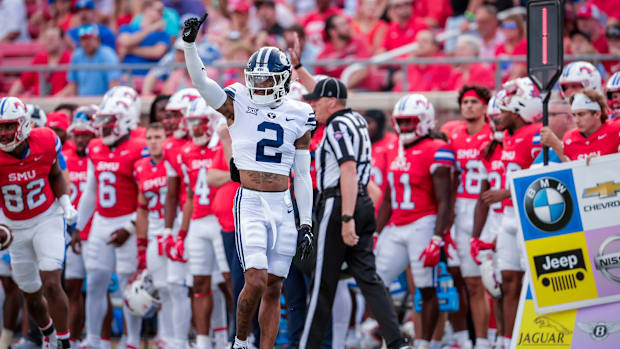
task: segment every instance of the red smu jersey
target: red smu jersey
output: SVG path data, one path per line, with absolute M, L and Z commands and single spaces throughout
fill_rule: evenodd
M 217 188 L 208 187 L 207 180 L 207 172 L 210 168 L 214 168 L 214 164 L 221 160 L 224 156 L 222 147 L 220 143 L 213 147 L 202 146 L 202 147 L 190 142 L 182 149 L 182 162 L 188 179 L 189 185 L 193 192 L 193 210 L 192 219 L 198 219 L 213 214 L 213 209 L 212 205 L 214 200 Z
M 167 190 L 167 176 L 164 162 L 155 163 L 150 156 L 136 161 L 134 165 L 134 175 L 138 185 L 140 193 L 143 194 L 147 201 L 147 206 L 149 213 L 149 226 L 152 226 L 154 222 L 160 221 L 163 229 L 164 206 Z
M 233 208 L 234 198 L 240 185 L 239 183 L 230 181 L 217 189 L 212 206 L 212 211 L 216 216 L 223 232 L 234 232 L 235 228 L 234 223 Z M 229 167 L 222 150 L 222 156 L 218 156 L 215 160 L 212 168 L 225 171 L 229 171 Z
M 386 178 L 388 166 L 388 157 L 394 150 L 398 148 L 398 136 L 394 133 L 386 133 L 383 138 L 372 145 L 371 172 L 371 180 L 381 189 L 381 196 L 378 203 L 375 208 L 375 215 L 377 214 L 380 204 L 383 200 L 383 198 L 387 184 Z
M 73 205 L 77 208 L 78 204 L 87 182 L 88 158 L 86 157 L 81 157 L 76 153 L 75 149 L 66 149 L 62 151 L 67 165 L 67 170 L 69 174 L 71 191 L 70 198 Z
M 466 122 L 462 121 L 464 127 L 458 127 L 453 130 L 449 138 L 451 147 L 454 152 L 457 170 L 459 173 L 459 185 L 457 191 L 457 198 L 475 199 L 480 195 L 482 176 L 481 175 L 484 170 L 484 166 L 480 160 L 480 149 L 482 144 L 488 142 L 492 135 L 492 129 L 488 123 L 477 133 L 470 136 L 467 132 Z
M 565 155 L 572 160 L 584 159 L 589 156 L 599 156 L 618 153 L 620 144 L 620 122 L 607 122 L 602 124 L 601 128 L 595 132 L 589 137 L 585 138 L 577 128 L 567 132 L 563 138 L 564 150 Z
M 136 212 L 138 188 L 133 175 L 134 169 L 134 164 L 143 157 L 145 146 L 145 140 L 137 138 L 130 138 L 115 148 L 111 149 L 103 143 L 102 139 L 98 138 L 92 140 L 89 144 L 88 149 L 89 159 L 92 164 L 97 184 L 96 212 L 102 216 L 109 218 L 118 217 Z
M 180 139 L 170 135 L 163 143 L 164 157 L 164 161 L 168 163 L 167 172 L 168 177 L 178 177 L 182 182 L 184 178 L 181 156 L 182 149 L 190 142 L 186 139 Z M 179 195 L 179 204 L 181 208 L 185 205 L 184 204 L 187 199 L 187 187 L 181 184 Z
M 404 159 L 398 156 L 398 148 L 391 153 L 387 176 L 390 188 L 392 212 L 391 222 L 399 226 L 409 224 L 423 217 L 438 213 L 433 189 L 432 174 L 438 166 L 454 166 L 454 154 L 449 144 L 441 140 L 435 139 L 425 139 L 404 150 Z
M 535 123 L 524 126 L 518 130 L 512 135 L 506 130 L 504 134 L 502 154 L 501 159 L 504 164 L 505 174 L 502 179 L 506 182 L 505 189 L 509 189 L 509 184 L 506 180 L 506 174 L 510 172 L 517 171 L 529 168 L 542 148 L 540 136 L 541 123 Z M 509 198 L 504 201 L 504 206 L 512 206 L 512 200 Z
M 493 151 L 488 158 L 483 157 L 485 150 L 489 143 L 489 140 L 481 145 L 479 159 L 483 165 L 482 179 L 485 179 L 489 182 L 490 190 L 499 190 L 505 188 L 504 164 L 501 159 L 502 153 L 502 144 L 498 143 Z M 491 205 L 490 208 L 496 212 L 502 212 L 503 210 L 502 202 L 498 202 Z
M 48 177 L 62 147 L 60 140 L 52 130 L 46 127 L 32 129 L 26 141 L 28 149 L 24 158 L 20 159 L 0 150 L 0 185 L 2 192 L 2 198 L 1 203 L 3 212 L 8 219 L 18 221 L 24 221 L 35 217 L 45 212 L 54 202 L 56 198 L 52 190 Z

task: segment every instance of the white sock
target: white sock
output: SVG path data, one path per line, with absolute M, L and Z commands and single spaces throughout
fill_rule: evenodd
M 488 337 L 487 337 L 490 343 L 491 341 L 491 343 L 495 342 L 497 335 L 497 329 L 495 328 L 489 328 L 488 331 Z
M 426 349 L 430 348 L 430 344 L 429 341 L 420 339 L 417 339 L 413 342 L 415 342 L 415 347 L 419 349 Z
M 504 348 L 510 348 L 511 346 L 511 338 L 505 337 L 504 336 L 503 343 Z
M 3 348 L 8 348 L 12 343 L 13 336 L 14 332 L 13 331 L 6 328 L 2 328 L 2 330 L 0 334 L 0 346 Z
M 205 335 L 197 335 L 196 338 L 196 348 L 199 349 L 210 349 L 212 348 L 212 344 L 211 339 L 209 336 Z
M 112 349 L 111 343 L 110 339 L 104 339 L 102 338 L 100 342 L 100 349 Z
M 126 347 L 127 340 L 127 336 L 124 334 L 122 334 L 117 348 L 122 349 Z
M 169 284 L 168 287 L 169 293 L 172 303 L 172 316 L 173 334 L 175 341 L 181 345 L 187 344 L 189 331 L 191 322 L 191 318 L 188 314 L 192 313 L 191 308 L 191 304 L 188 292 L 188 288 L 186 286 L 175 284 Z
M 476 338 L 476 343 L 475 348 L 478 349 L 489 349 L 491 348 L 490 341 L 486 338 Z
M 172 301 L 167 286 L 157 289 L 159 296 L 161 304 L 161 308 L 158 315 L 158 337 L 162 340 L 166 342 L 170 341 L 174 335 L 173 329 L 172 306 Z
M 90 347 L 99 347 L 100 333 L 105 315 L 106 315 L 108 308 L 107 289 L 110 282 L 111 272 L 100 269 L 89 269 L 86 285 L 87 292 L 85 307 L 85 322 L 87 330 L 87 339 L 86 344 Z
M 348 290 L 347 281 L 345 280 L 340 280 L 337 286 L 336 292 L 332 309 L 332 349 L 344 349 L 352 310 L 352 300 Z
M 463 345 L 469 341 L 469 334 L 467 330 L 463 330 L 465 331 L 459 331 L 454 333 L 454 337 L 456 341 L 459 345 Z
M 431 340 L 430 344 L 430 348 L 433 349 L 441 349 L 441 341 L 433 340 Z
M 127 329 L 127 337 L 126 346 L 132 346 L 138 348 L 140 344 L 140 336 L 142 321 L 142 317 L 132 315 L 130 311 L 126 305 L 123 305 L 123 313 L 125 322 Z M 124 290 L 127 282 L 131 276 L 131 274 L 118 274 L 119 284 L 119 289 Z
M 235 338 L 233 348 L 244 349 L 250 348 L 249 347 L 249 340 L 247 339 L 242 341 L 236 337 Z
M 213 307 L 211 315 L 211 330 L 214 336 L 216 332 L 222 332 L 227 333 L 227 324 L 228 326 L 227 317 L 226 300 L 224 295 L 220 289 L 217 286 L 213 288 Z

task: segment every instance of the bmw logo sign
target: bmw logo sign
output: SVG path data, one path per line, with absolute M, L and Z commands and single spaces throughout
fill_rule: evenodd
M 526 189 L 524 204 L 526 213 L 529 220 L 532 224 L 541 230 L 551 232 L 557 231 L 565 227 L 568 223 L 572 215 L 573 207 L 573 200 L 567 187 L 557 179 L 548 177 L 544 177 L 536 180 Z

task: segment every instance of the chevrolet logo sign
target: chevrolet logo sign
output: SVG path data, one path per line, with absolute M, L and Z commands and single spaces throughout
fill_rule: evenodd
M 583 198 L 593 197 L 598 197 L 605 198 L 609 197 L 616 196 L 619 191 L 620 193 L 620 183 L 613 182 L 609 182 L 599 183 L 596 187 L 588 188 L 584 189 Z

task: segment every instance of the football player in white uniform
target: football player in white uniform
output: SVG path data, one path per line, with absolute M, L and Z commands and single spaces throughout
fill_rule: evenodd
M 308 252 L 311 247 L 312 184 L 310 174 L 310 134 L 316 123 L 312 109 L 308 104 L 287 99 L 292 70 L 286 55 L 276 47 L 263 47 L 252 55 L 245 70 L 246 86 L 237 83 L 223 89 L 215 82 L 207 77 L 194 42 L 200 27 L 206 18 L 206 13 L 201 19 L 191 18 L 186 21 L 183 35 L 186 64 L 193 83 L 207 103 L 226 117 L 232 142 L 233 163 L 238 170 L 238 179 L 242 185 L 236 195 L 234 208 L 239 259 L 245 271 L 245 284 L 238 301 L 237 316 L 237 332 L 233 348 L 249 348 L 250 322 L 261 300 L 259 319 L 261 330 L 261 348 L 273 348 L 277 334 L 280 316 L 280 296 L 283 280 L 287 275 L 293 257 L 296 253 L 297 236 L 291 196 L 288 190 L 289 174 L 292 168 L 295 173 L 294 183 L 300 219 L 302 241 L 301 250 Z M 236 168 L 230 170 L 237 177 Z

